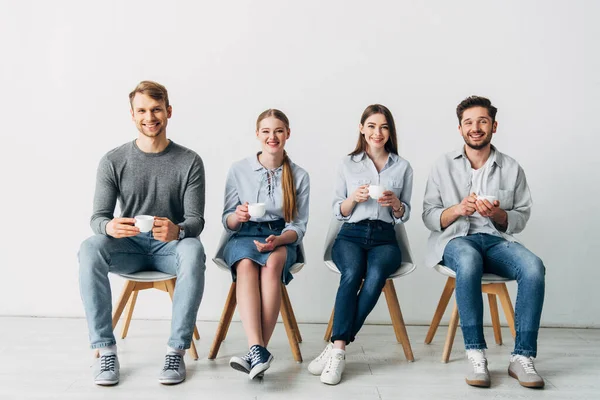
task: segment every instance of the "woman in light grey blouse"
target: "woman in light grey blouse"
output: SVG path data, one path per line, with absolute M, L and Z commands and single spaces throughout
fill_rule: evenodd
M 293 279 L 289 269 L 297 261 L 299 245 L 306 231 L 309 209 L 309 177 L 306 171 L 292 162 L 283 148 L 291 133 L 288 119 L 283 112 L 271 108 L 260 114 L 257 120 L 256 136 L 261 144 L 262 151 L 233 164 L 228 173 L 225 191 L 224 211 L 222 217 L 223 225 L 231 236 L 224 250 L 225 261 L 231 269 L 236 288 L 238 307 L 250 350 L 245 356 L 231 358 L 230 365 L 235 369 L 249 374 L 250 378 L 261 376 L 269 367 L 273 357 L 266 348 L 275 326 L 280 309 L 282 280 L 286 284 Z
M 345 347 L 354 340 L 365 320 L 376 304 L 387 278 L 401 266 L 402 254 L 395 237 L 394 224 L 404 223 L 409 219 L 413 177 L 412 169 L 409 163 L 398 155 L 396 130 L 391 112 L 384 106 L 376 104 L 367 107 L 360 120 L 358 141 L 355 150 L 344 158 L 340 166 L 335 184 L 335 194 L 333 204 L 333 213 L 336 218 L 344 222 L 332 248 L 332 258 L 341 274 L 334 310 L 333 331 L 331 341 L 319 356 L 311 362 L 308 368 L 311 373 L 320 376 L 323 383 L 334 385 L 340 382 L 345 366 Z

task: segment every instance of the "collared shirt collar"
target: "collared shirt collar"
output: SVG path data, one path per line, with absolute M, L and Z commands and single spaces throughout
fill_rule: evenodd
M 498 151 L 494 145 L 491 145 L 491 149 L 496 152 L 495 153 L 495 157 L 494 162 L 498 167 L 502 167 L 503 161 L 503 157 L 502 153 Z M 465 148 L 465 146 L 462 146 L 461 148 L 457 150 L 452 153 L 451 154 L 452 159 L 458 159 L 462 157 L 466 159 L 467 159 Z
M 266 168 L 259 162 L 258 157 L 262 152 L 257 152 L 254 156 L 250 156 L 248 159 L 251 166 L 254 171 L 259 171 L 263 169 L 265 170 L 268 168 Z M 278 171 L 278 170 L 282 169 L 282 166 L 277 167 L 279 168 L 274 169 L 274 171 Z
M 362 152 L 351 156 L 352 161 L 357 162 L 359 162 L 364 161 L 367 156 L 366 152 Z M 398 155 L 391 152 L 389 152 L 388 155 L 388 159 L 385 165 L 389 165 L 389 164 L 398 162 L 399 157 Z

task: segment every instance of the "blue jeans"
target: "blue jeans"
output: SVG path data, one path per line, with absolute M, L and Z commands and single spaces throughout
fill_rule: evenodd
M 171 331 L 168 346 L 181 350 L 190 348 L 195 321 L 204 289 L 205 255 L 203 247 L 198 238 L 187 238 L 166 243 L 154 239 L 151 232 L 138 234 L 134 237 L 116 239 L 108 236 L 96 235 L 85 240 L 80 247 L 79 256 L 80 267 L 79 272 L 80 290 L 88 324 L 91 348 L 99 348 L 113 345 L 116 343 L 112 327 L 112 311 L 111 290 L 108 276 L 108 272 L 121 273 L 132 273 L 151 270 L 177 275 L 177 281 L 173 298 Z
M 396 240 L 394 228 L 392 224 L 378 220 L 364 220 L 357 223 L 344 223 L 334 243 L 332 250 L 332 259 L 341 273 L 340 282 L 335 301 L 333 328 L 331 341 L 345 340 L 346 344 L 352 342 L 364 323 L 365 319 L 375 306 L 388 277 L 398 269 L 401 264 L 402 256 Z
M 483 302 L 481 288 L 482 273 L 491 273 L 517 281 L 518 289 L 515 310 L 515 324 L 516 336 L 513 354 L 536 357 L 537 353 L 537 340 L 543 304 L 545 287 L 545 269 L 543 261 L 519 243 L 508 241 L 501 237 L 480 233 L 452 239 L 445 248 L 442 263 L 456 272 L 456 297 L 466 349 L 483 349 L 487 348 L 483 333 Z

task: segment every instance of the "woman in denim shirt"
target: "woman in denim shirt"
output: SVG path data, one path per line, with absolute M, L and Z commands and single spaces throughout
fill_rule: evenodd
M 236 288 L 238 307 L 250 350 L 245 356 L 231 358 L 230 365 L 235 369 L 248 373 L 251 379 L 264 373 L 269 367 L 273 357 L 266 348 L 275 326 L 280 309 L 281 299 L 281 280 L 286 284 L 292 279 L 289 269 L 297 261 L 297 250 L 306 230 L 309 208 L 309 177 L 306 171 L 292 162 L 283 148 L 290 135 L 289 120 L 282 111 L 270 109 L 260 114 L 257 120 L 256 135 L 262 146 L 261 152 L 233 164 L 228 174 L 225 191 L 225 201 L 222 219 L 224 226 L 231 236 L 224 250 L 225 261 L 231 269 L 233 278 L 237 283 Z M 249 215 L 249 203 L 264 203 L 265 215 Z
M 355 150 L 343 159 L 336 179 L 333 209 L 335 218 L 345 221 L 332 247 L 332 259 L 341 273 L 340 284 L 337 293 L 334 311 L 333 332 L 331 341 L 325 349 L 309 366 L 309 371 L 315 375 L 320 375 L 323 383 L 336 385 L 340 381 L 345 365 L 345 347 L 353 341 L 368 315 L 376 304 L 387 278 L 401 266 L 402 254 L 395 237 L 394 224 L 406 222 L 409 218 L 413 176 L 411 165 L 398 155 L 395 125 L 390 111 L 381 104 L 367 106 L 360 120 L 358 141 Z M 374 187 L 370 197 L 369 190 L 371 185 L 383 186 L 386 190 L 377 200 Z

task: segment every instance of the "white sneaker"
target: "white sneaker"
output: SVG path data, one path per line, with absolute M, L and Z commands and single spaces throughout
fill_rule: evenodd
M 320 381 L 326 384 L 333 385 L 338 384 L 341 380 L 343 372 L 345 368 L 345 351 L 340 349 L 332 349 L 331 354 L 321 374 Z
M 317 357 L 309 364 L 308 369 L 309 372 L 314 375 L 321 375 L 325 367 L 325 366 L 331 355 L 331 351 L 333 348 L 333 344 L 330 342 L 325 348 L 319 356 Z

